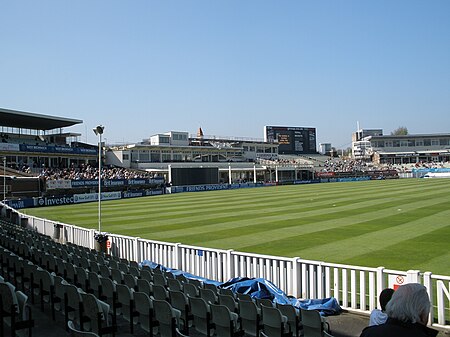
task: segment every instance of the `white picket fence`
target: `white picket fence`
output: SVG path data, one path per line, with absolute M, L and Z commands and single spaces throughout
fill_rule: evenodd
M 434 326 L 450 330 L 450 277 L 414 270 L 405 271 L 391 270 L 382 267 L 374 268 L 330 263 L 302 259 L 297 257 L 290 258 L 238 252 L 233 250 L 223 250 L 150 240 L 108 233 L 111 247 L 108 252 L 115 256 L 139 262 L 148 260 L 170 268 L 177 269 L 199 276 L 223 282 L 235 277 L 265 278 L 273 283 L 287 294 L 302 299 L 335 297 L 343 308 L 350 311 L 368 313 L 379 306 L 377 296 L 381 291 L 392 283 L 392 278 L 399 278 L 405 282 L 417 282 L 426 286 L 433 309 L 430 314 L 429 323 Z M 2 215 L 10 217 L 14 221 L 46 235 L 53 236 L 56 222 L 27 215 L 3 205 Z M 91 248 L 95 247 L 94 235 L 97 231 L 66 224 L 57 223 L 62 226 L 62 241 L 69 242 Z

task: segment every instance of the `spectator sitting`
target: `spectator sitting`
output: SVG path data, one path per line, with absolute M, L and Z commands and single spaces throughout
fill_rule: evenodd
M 426 288 L 418 283 L 410 283 L 399 287 L 394 293 L 386 307 L 386 311 L 388 318 L 385 324 L 366 327 L 359 337 L 433 337 L 437 335 L 438 331 L 431 329 L 426 326 L 430 309 L 430 303 Z
M 381 292 L 379 296 L 379 300 L 381 308 L 381 310 L 377 309 L 374 309 L 371 313 L 370 317 L 369 326 L 384 324 L 385 323 L 387 319 L 387 315 L 385 312 L 387 303 L 389 302 L 394 292 L 394 290 L 390 288 L 386 288 Z

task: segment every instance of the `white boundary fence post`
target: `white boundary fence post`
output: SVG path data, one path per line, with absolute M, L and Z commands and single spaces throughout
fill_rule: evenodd
M 181 243 L 175 243 L 174 248 L 174 267 L 179 270 L 182 269 L 181 261 L 180 256 L 180 247 Z
M 420 271 L 418 270 L 408 270 L 407 273 L 407 281 L 410 283 L 420 283 Z
M 139 246 L 139 242 L 140 238 L 138 237 L 136 237 L 133 243 L 133 253 L 134 261 L 139 262 L 140 260 L 140 255 L 141 257 Z
M 300 295 L 299 288 L 299 265 L 298 260 L 301 258 L 297 257 L 294 257 L 292 260 L 292 287 L 293 297 L 294 295 L 297 299 Z
M 433 287 L 431 277 L 432 273 L 430 272 L 425 272 L 423 276 L 423 284 L 427 289 L 431 306 L 430 314 L 429 315 L 428 324 L 430 324 L 433 322 L 434 316 L 433 303 L 434 305 L 433 292 Z
M 231 249 L 227 250 L 227 268 L 226 272 L 227 276 L 227 280 L 228 280 L 234 277 L 234 269 L 233 264 L 234 266 L 233 257 L 233 251 L 234 250 Z
M 90 237 L 89 239 L 90 247 L 88 248 L 95 249 L 95 231 L 96 230 L 92 229 L 90 231 Z
M 376 289 L 375 293 L 377 301 L 376 302 L 377 308 L 380 309 L 382 309 L 378 300 L 379 294 L 385 287 L 386 284 L 384 272 L 385 267 L 379 267 L 377 268 L 376 285 Z
M 447 323 L 446 320 L 445 314 L 446 310 L 445 305 L 446 303 L 444 295 L 445 295 L 447 299 L 447 303 L 449 303 L 450 302 L 450 277 L 448 283 L 449 284 L 449 288 L 446 288 L 444 282 L 441 280 L 437 280 L 436 285 L 437 296 L 438 318 L 438 324 L 442 325 L 443 326 Z M 448 308 L 447 311 L 448 313 Z

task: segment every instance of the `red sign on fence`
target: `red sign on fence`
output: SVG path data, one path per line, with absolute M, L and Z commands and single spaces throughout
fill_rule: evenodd
M 399 289 L 397 288 L 404 284 L 407 283 L 406 277 L 402 275 L 389 275 L 389 287 L 390 287 L 395 290 Z

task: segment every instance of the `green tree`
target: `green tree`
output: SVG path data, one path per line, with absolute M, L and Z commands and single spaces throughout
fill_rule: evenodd
M 399 127 L 393 131 L 392 130 L 391 135 L 397 136 L 400 135 L 408 135 L 408 129 L 406 127 L 402 126 L 400 127 Z

